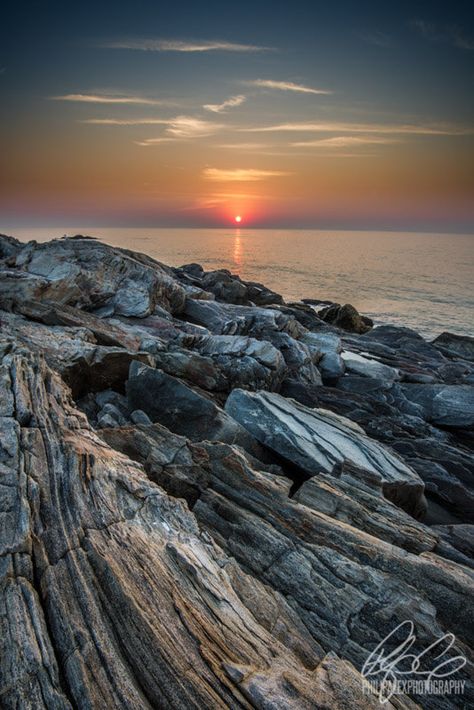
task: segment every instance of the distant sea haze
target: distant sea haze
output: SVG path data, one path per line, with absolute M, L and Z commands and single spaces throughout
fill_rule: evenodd
M 474 278 L 474 235 L 314 230 L 257 230 L 232 227 L 227 229 L 59 228 L 50 229 L 3 230 L 23 240 L 35 239 L 39 241 L 80 233 L 95 236 L 110 244 L 143 252 L 171 266 L 192 262 L 201 263 L 206 270 L 226 268 L 248 280 L 259 281 L 282 294 L 286 300 L 313 298 L 353 304 L 359 311 L 374 318 L 377 323 L 389 323 L 411 327 L 429 339 L 444 331 L 473 336 Z

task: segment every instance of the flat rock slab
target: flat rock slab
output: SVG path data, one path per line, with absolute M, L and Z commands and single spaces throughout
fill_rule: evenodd
M 400 379 L 400 374 L 397 369 L 384 364 L 374 359 L 366 357 L 360 354 L 349 351 L 343 351 L 341 356 L 344 361 L 347 371 L 357 375 L 384 380 L 389 382 L 393 382 Z
M 424 385 L 407 384 L 402 387 L 405 397 L 410 401 L 420 406 L 426 420 L 436 425 L 464 429 L 474 429 L 474 386 L 464 385 L 422 384 Z
M 394 452 L 365 435 L 362 429 L 350 420 L 323 409 L 312 409 L 274 393 L 262 392 L 252 393 L 234 389 L 226 402 L 226 411 L 241 424 L 260 442 L 300 468 L 310 475 L 316 475 L 320 472 L 330 473 L 346 462 L 380 475 L 386 496 L 413 514 L 421 514 L 424 510 L 424 485 L 420 477 L 401 460 Z

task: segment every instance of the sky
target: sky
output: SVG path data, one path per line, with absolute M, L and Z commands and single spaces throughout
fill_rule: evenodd
M 377 229 L 474 232 L 474 28 L 468 2 L 309 2 L 209 1 L 59 2 L 19 2 L 4 9 L 0 34 L 0 231 L 17 226 L 137 226 L 216 227 L 228 225 L 240 215 L 242 227 Z

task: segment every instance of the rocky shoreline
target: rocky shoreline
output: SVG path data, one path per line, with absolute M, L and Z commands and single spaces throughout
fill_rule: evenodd
M 457 638 L 446 656 L 461 655 L 468 663 L 451 678 L 467 681 L 462 695 L 393 695 L 386 708 L 465 708 L 474 703 L 472 680 L 474 609 L 474 339 L 445 333 L 429 343 L 409 328 L 375 326 L 351 306 L 311 301 L 289 302 L 261 284 L 245 281 L 225 270 L 206 273 L 197 263 L 172 269 L 147 256 L 81 237 L 27 244 L 0 235 L 0 588 L 0 706 L 7 708 L 379 708 L 379 698 L 364 691 L 362 670 L 370 652 L 400 624 L 409 619 L 416 627 L 416 655 L 450 632 Z M 434 669 L 433 651 L 423 660 Z

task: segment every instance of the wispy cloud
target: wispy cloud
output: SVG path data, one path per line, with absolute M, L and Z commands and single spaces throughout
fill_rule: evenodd
M 264 126 L 258 126 L 238 129 L 242 132 L 334 132 L 387 134 L 402 135 L 406 134 L 419 135 L 444 135 L 448 136 L 461 135 L 470 135 L 474 133 L 474 128 L 470 128 L 443 124 L 370 124 L 327 122 L 295 122 Z
M 432 22 L 427 21 L 423 19 L 415 19 L 409 22 L 412 29 L 416 31 L 429 41 L 441 43 L 448 43 L 460 49 L 470 51 L 474 50 L 474 38 L 466 36 L 459 27 L 455 25 L 445 26 L 439 26 Z
M 242 105 L 246 100 L 246 96 L 242 95 L 237 95 L 231 97 L 220 104 L 207 104 L 202 107 L 211 112 L 217 113 L 221 113 L 226 111 L 227 109 L 236 107 Z
M 229 169 L 207 168 L 202 172 L 205 179 L 214 181 L 231 182 L 235 181 L 242 182 L 252 182 L 264 180 L 268 178 L 284 176 L 290 175 L 291 173 L 283 171 L 264 170 L 256 169 Z
M 259 150 L 271 147 L 271 145 L 263 143 L 255 142 L 241 142 L 237 143 L 221 144 L 216 147 L 223 149 L 236 150 L 248 151 Z
M 289 91 L 310 94 L 317 94 L 328 95 L 333 93 L 332 91 L 317 89 L 303 85 L 287 81 L 280 81 L 261 79 L 254 80 L 243 82 L 248 85 L 263 88 L 284 91 Z
M 100 104 L 139 105 L 174 105 L 167 101 L 137 96 L 102 94 L 92 94 L 73 93 L 49 97 L 52 100 L 59 101 Z
M 222 129 L 224 125 L 192 117 L 184 116 L 178 116 L 168 121 L 168 127 L 165 132 L 177 138 L 191 138 L 206 137 L 212 135 Z
M 392 39 L 386 34 L 380 31 L 376 30 L 367 30 L 363 31 L 359 31 L 357 34 L 360 39 L 368 44 L 383 48 L 390 48 L 393 44 Z
M 79 123 L 99 125 L 131 126 L 140 125 L 166 125 L 169 123 L 169 119 L 150 118 L 126 119 L 102 118 L 91 118 L 89 119 L 85 119 L 79 120 Z
M 136 145 L 147 147 L 156 145 L 160 145 L 166 143 L 171 143 L 176 142 L 176 138 L 162 136 L 162 137 L 151 138 L 145 139 L 141 141 L 135 141 Z
M 371 145 L 397 144 L 401 142 L 399 139 L 382 137 L 370 136 L 365 137 L 357 136 L 338 136 L 329 138 L 307 141 L 290 143 L 294 147 L 334 148 L 339 148 L 354 147 Z
M 165 132 L 170 137 L 177 139 L 188 139 L 206 137 L 214 134 L 223 128 L 224 125 L 188 116 L 177 116 L 172 118 L 148 118 L 126 119 L 104 118 L 92 118 L 78 121 L 82 123 L 98 125 L 125 126 L 154 125 L 161 125 L 166 126 Z M 154 143 L 165 142 L 160 139 L 152 139 Z M 154 144 L 144 140 L 142 144 Z
M 182 52 L 186 53 L 199 52 L 221 51 L 230 52 L 258 52 L 271 50 L 267 47 L 216 40 L 198 40 L 194 41 L 178 40 L 152 39 L 134 39 L 132 40 L 122 40 L 107 42 L 100 46 L 113 49 L 125 49 L 146 51 L 169 52 Z

